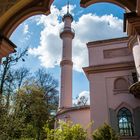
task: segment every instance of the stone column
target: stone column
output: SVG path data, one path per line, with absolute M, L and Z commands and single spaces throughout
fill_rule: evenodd
M 137 13 L 135 12 L 130 13 L 126 13 L 125 16 L 126 30 L 129 37 L 130 37 L 128 45 L 130 46 L 128 47 L 131 47 L 133 51 L 134 59 L 135 63 L 138 76 L 138 80 L 140 81 L 140 17 L 139 13 L 140 11 L 140 7 L 137 3 L 137 10 L 136 8 Z M 136 0 L 138 1 L 136 2 L 140 4 L 140 0 Z
M 135 65 L 137 72 L 138 79 L 140 82 L 140 74 L 139 76 L 140 72 L 140 45 L 139 47 L 138 43 L 135 43 L 133 46 L 132 50 L 134 59 Z

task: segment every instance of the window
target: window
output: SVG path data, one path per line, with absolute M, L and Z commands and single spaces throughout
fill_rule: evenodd
M 120 109 L 117 116 L 118 118 L 118 123 L 119 131 L 120 135 L 125 136 L 133 136 L 134 134 L 133 123 L 132 116 L 131 112 L 126 108 L 124 107 Z

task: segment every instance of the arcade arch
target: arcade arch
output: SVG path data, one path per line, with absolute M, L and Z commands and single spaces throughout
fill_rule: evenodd
M 107 2 L 115 4 L 125 9 L 125 10 L 130 12 L 131 11 L 135 11 L 136 9 L 136 0 L 133 1 L 133 2 L 130 0 L 125 1 L 119 0 L 81 0 L 80 4 L 81 4 L 82 7 L 88 7 L 90 5 L 101 2 Z
M 1 22 L 0 23 L 0 27 L 1 35 L 2 33 L 5 37 L 9 38 L 12 33 L 20 23 L 21 23 L 26 19 L 34 15 L 40 14 L 44 14 L 46 15 L 50 14 L 50 7 L 53 1 L 54 0 L 40 0 L 42 1 L 34 0 L 15 0 L 15 2 L 13 3 L 9 2 L 11 1 L 5 2 L 5 11 L 0 17 Z M 11 7 L 7 9 L 6 6 L 7 8 L 10 4 Z M 2 4 L 1 6 L 3 6 Z

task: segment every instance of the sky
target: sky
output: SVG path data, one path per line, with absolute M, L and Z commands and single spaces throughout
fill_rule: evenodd
M 76 103 L 77 101 L 76 96 L 82 97 L 83 95 L 89 98 L 89 83 L 87 78 L 82 69 L 84 67 L 88 67 L 88 51 L 86 45 L 87 42 L 100 40 L 121 37 L 126 36 L 126 33 L 123 32 L 123 16 L 124 10 L 121 8 L 115 5 L 107 3 L 98 3 L 93 5 L 86 8 L 81 8 L 79 4 L 81 0 L 70 0 L 70 12 L 73 16 L 74 20 L 71 27 L 75 30 L 75 37 L 73 40 L 73 44 L 72 59 L 74 64 L 73 69 L 73 102 Z M 52 74 L 59 82 L 59 88 L 60 86 L 60 69 L 59 65 L 61 60 L 62 50 L 62 41 L 59 36 L 60 29 L 63 28 L 63 24 L 62 19 L 63 15 L 66 13 L 67 7 L 66 9 L 67 0 L 55 0 L 51 7 L 51 14 L 47 16 L 45 15 L 39 15 L 31 17 L 20 24 L 17 28 L 13 33 L 10 38 L 17 46 L 18 49 L 21 49 L 27 47 L 29 48 L 28 53 L 29 54 L 24 63 L 24 66 L 31 69 L 32 71 L 36 71 L 39 68 L 44 67 L 47 71 L 47 72 Z M 17 67 L 23 66 L 23 63 L 18 63 Z

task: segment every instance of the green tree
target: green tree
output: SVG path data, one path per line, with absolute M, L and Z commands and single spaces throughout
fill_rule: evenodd
M 22 57 L 25 57 L 27 54 L 28 48 L 25 49 L 21 51 L 20 50 L 15 53 L 8 56 L 2 61 L 2 64 L 0 70 L 0 95 L 2 96 L 4 94 L 5 86 L 5 82 L 9 80 L 10 80 L 12 79 L 8 76 L 7 76 L 10 70 L 11 72 L 12 68 L 12 67 L 16 65 L 18 61 L 23 60 L 21 61 L 25 61 L 26 60 Z
M 47 120 L 50 128 L 51 127 L 52 127 L 54 123 L 54 115 L 57 110 L 58 104 L 58 92 L 57 88 L 58 84 L 56 80 L 49 74 L 46 73 L 43 69 L 36 73 L 29 76 L 29 71 L 25 69 L 19 69 L 18 71 L 16 70 L 12 72 L 10 72 L 11 82 L 10 84 L 10 81 L 5 81 L 5 85 L 11 84 L 10 85 L 6 90 L 10 92 L 10 95 L 14 93 L 13 99 L 9 101 L 8 105 L 9 107 L 10 105 L 9 110 L 6 105 L 7 104 L 7 100 L 4 95 L 2 101 L 1 99 L 0 110 L 0 139 L 4 140 L 19 139 L 35 139 L 40 140 L 44 139 L 44 132 L 43 127 Z M 8 88 L 10 89 L 9 91 Z
M 105 123 L 104 125 L 94 131 L 92 136 L 93 138 L 93 140 L 118 140 L 118 137 L 114 130 L 107 124 Z

